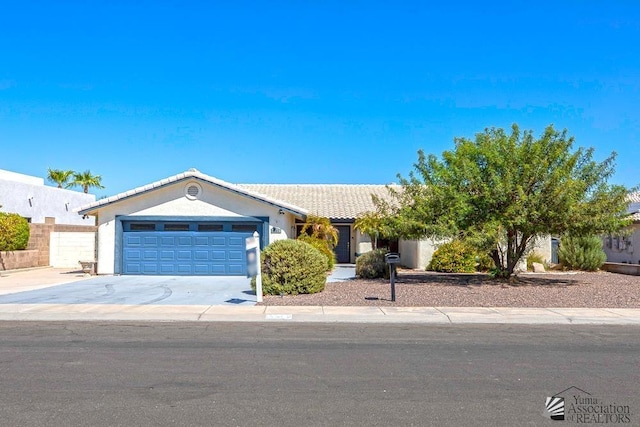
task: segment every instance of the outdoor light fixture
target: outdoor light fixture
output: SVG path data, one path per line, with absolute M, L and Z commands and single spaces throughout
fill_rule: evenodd
M 283 209 L 279 209 L 279 212 L 277 212 L 281 215 L 285 215 L 285 211 Z

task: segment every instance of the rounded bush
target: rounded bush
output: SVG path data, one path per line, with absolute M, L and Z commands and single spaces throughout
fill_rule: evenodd
M 356 275 L 362 278 L 367 279 L 382 278 L 388 276 L 388 267 L 385 261 L 385 254 L 389 252 L 385 249 L 376 249 L 360 255 L 356 260 Z
M 27 220 L 19 215 L 14 213 L 4 213 L 0 212 L 0 251 L 8 251 L 23 250 L 27 248 L 30 234 L 30 229 Z
M 445 243 L 439 246 L 437 250 L 435 251 L 429 264 L 426 270 L 451 273 L 472 273 L 476 271 L 476 251 L 470 246 L 459 240 L 452 240 L 451 242 Z
M 330 244 L 327 240 L 314 237 L 305 234 L 301 234 L 298 238 L 298 240 L 305 242 L 309 244 L 315 248 L 325 256 L 327 260 L 327 271 L 331 271 L 334 267 L 336 262 L 335 254 L 331 248 Z
M 286 239 L 277 241 L 266 247 L 261 255 L 262 289 L 264 295 L 278 295 L 285 294 L 289 295 L 318 293 L 324 289 L 326 281 L 327 261 L 326 257 L 311 245 L 302 241 Z M 255 291 L 255 277 L 252 281 L 252 287 Z
M 577 270 L 592 271 L 598 270 L 606 260 L 606 255 L 602 248 L 602 239 L 596 236 L 581 237 L 567 236 L 563 236 L 558 252 L 559 261 L 565 268 Z

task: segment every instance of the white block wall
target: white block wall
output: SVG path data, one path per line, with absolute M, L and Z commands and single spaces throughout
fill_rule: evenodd
M 80 268 L 79 261 L 93 261 L 95 258 L 95 232 L 52 232 L 50 238 L 50 263 L 52 267 L 61 268 Z

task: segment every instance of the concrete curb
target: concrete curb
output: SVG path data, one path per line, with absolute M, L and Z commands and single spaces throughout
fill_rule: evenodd
M 542 325 L 640 325 L 640 309 L 586 308 L 506 308 L 464 307 L 365 307 L 309 306 L 286 307 L 280 306 L 217 306 L 195 305 L 148 305 L 144 306 L 99 304 L 1 304 L 0 309 L 0 321 L 108 321 L 173 322 L 177 321 L 196 322 L 307 322 L 330 323 L 407 323 L 430 324 L 519 324 Z

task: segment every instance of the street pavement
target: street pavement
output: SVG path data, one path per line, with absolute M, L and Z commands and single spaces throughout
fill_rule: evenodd
M 607 325 L 640 325 L 640 309 L 592 308 L 527 308 L 493 307 L 401 307 L 289 306 L 257 306 L 248 286 L 248 279 L 240 278 L 230 282 L 221 279 L 216 288 L 211 285 L 212 278 L 194 278 L 123 276 L 86 277 L 82 272 L 60 269 L 45 268 L 25 271 L 0 272 L 0 320 L 51 321 L 168 321 L 221 322 L 266 322 L 385 323 L 453 324 L 562 324 Z M 351 273 L 343 268 L 337 273 L 346 276 Z M 202 290 L 209 286 L 209 291 Z

